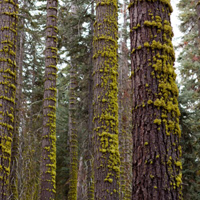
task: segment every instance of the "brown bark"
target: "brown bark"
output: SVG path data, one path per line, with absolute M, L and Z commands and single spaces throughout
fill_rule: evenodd
M 93 78 L 94 84 L 93 107 L 94 115 L 93 119 L 94 157 L 94 179 L 95 187 L 94 192 L 96 200 L 104 199 L 115 200 L 119 199 L 119 190 L 120 162 L 118 144 L 118 104 L 117 95 L 118 91 L 117 84 L 118 67 L 117 54 L 117 37 L 118 33 L 117 22 L 117 0 L 110 1 L 96 0 L 96 20 L 94 24 L 94 34 L 93 45 L 94 57 L 93 55 L 94 67 Z
M 78 145 L 77 124 L 77 116 L 76 112 L 77 104 L 77 68 L 76 55 L 72 55 L 71 58 L 70 78 L 69 93 L 69 127 L 70 147 L 70 177 L 69 190 L 68 199 L 71 200 L 76 200 L 77 198 L 77 188 L 78 168 Z M 76 26 L 72 28 L 72 33 L 73 33 L 70 39 L 71 43 L 75 42 L 78 36 L 78 26 Z M 76 18 L 78 8 L 76 4 L 78 2 L 72 2 L 71 11 L 72 15 Z
M 129 50 L 127 46 L 127 37 L 126 33 L 127 29 L 127 2 L 128 1 L 124 0 L 123 5 L 122 11 L 123 19 L 123 28 L 121 32 L 121 42 L 120 53 L 121 51 L 119 66 L 119 76 L 118 80 L 119 84 L 119 91 L 118 95 L 119 101 L 119 145 L 121 165 L 120 168 L 120 199 L 123 200 L 130 200 L 132 195 L 131 196 L 132 190 L 132 154 L 132 144 L 131 125 L 130 127 L 131 121 L 131 103 L 130 94 L 131 84 L 129 76 L 129 64 L 128 62 Z
M 180 160 L 181 148 L 179 145 L 180 136 L 179 119 L 180 114 L 177 101 L 178 91 L 175 81 L 176 76 L 173 65 L 175 58 L 173 47 L 171 41 L 173 34 L 170 22 L 170 14 L 172 9 L 169 1 L 157 0 L 159 1 L 137 1 L 131 0 L 130 9 L 130 21 L 131 19 L 130 30 L 131 48 L 132 52 L 131 56 L 132 66 L 132 87 L 133 93 L 132 97 L 133 101 L 133 153 L 133 190 L 132 199 L 137 200 L 147 200 L 151 199 L 172 200 L 182 199 L 181 187 L 181 179 L 182 175 L 180 171 L 182 167 Z
M 75 67 L 73 66 L 72 65 L 70 72 L 70 83 L 69 102 L 69 126 L 70 146 L 70 185 L 68 197 L 69 200 L 76 200 L 77 198 L 77 188 L 78 160 L 78 148 L 77 133 L 76 114 L 76 101 L 77 103 L 76 90 L 77 86 L 76 75 Z
M 17 2 L 18 1 L 14 0 L 12 4 L 10 2 L 3 0 L 0 4 L 0 200 L 7 199 L 9 182 L 10 168 L 11 153 L 12 139 L 14 131 L 14 122 L 15 104 L 16 82 L 16 45 L 17 27 L 16 29 L 17 23 L 17 15 L 18 7 Z
M 57 92 L 56 88 L 57 66 L 56 68 L 57 60 L 57 14 L 58 0 L 47 0 L 47 12 L 46 35 L 46 39 L 45 62 L 46 67 L 45 70 L 44 96 L 43 113 L 43 127 L 42 144 L 42 148 L 41 167 L 40 165 L 41 173 L 41 181 L 40 198 L 41 200 L 50 199 L 55 199 L 56 188 L 55 184 L 56 172 L 56 96 Z
M 23 62 L 24 42 L 24 31 L 23 29 L 20 33 L 20 36 L 18 33 L 18 37 L 17 60 L 18 72 L 17 79 L 16 98 L 15 120 L 14 127 L 14 132 L 12 148 L 11 157 L 11 164 L 10 183 L 10 194 L 9 198 L 12 200 L 16 200 L 19 198 L 18 191 L 18 170 L 19 146 L 19 128 L 22 115 L 21 110 L 22 106 L 21 98 L 22 100 L 22 76 Z M 19 24 L 23 26 L 25 20 L 21 20 Z
M 92 106 L 93 98 L 93 81 L 92 76 L 93 66 L 92 68 L 93 64 L 92 56 L 93 58 L 92 40 L 91 42 L 90 61 L 90 68 L 88 84 L 89 84 L 88 93 L 88 131 L 87 154 L 87 194 L 87 199 L 90 200 L 94 200 L 94 178 L 93 159 L 93 151 L 92 136 L 93 126 L 92 122 L 93 116 L 93 110 Z M 92 19 L 91 21 L 91 33 L 90 33 L 93 37 L 94 32 L 93 25 L 94 21 Z M 91 14 L 94 15 L 94 2 L 92 2 L 92 7 Z

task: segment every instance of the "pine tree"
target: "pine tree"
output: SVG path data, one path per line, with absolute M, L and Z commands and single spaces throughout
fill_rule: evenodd
M 56 88 L 57 66 L 56 68 L 57 60 L 57 31 L 58 33 L 57 24 L 57 14 L 58 0 L 47 0 L 47 13 L 46 34 L 46 38 L 45 61 L 46 66 L 45 71 L 44 95 L 43 116 L 43 128 L 42 147 L 41 170 L 41 181 L 40 198 L 41 200 L 50 199 L 55 199 L 56 187 L 55 181 L 56 175 L 56 112 L 56 98 L 57 92 Z
M 181 148 L 179 144 L 181 133 L 179 126 L 179 119 L 180 113 L 177 99 L 178 93 L 178 89 L 175 83 L 176 76 L 173 65 L 175 58 L 172 42 L 171 42 L 173 34 L 170 19 L 172 8 L 169 1 L 157 0 L 159 1 L 136 1 L 132 0 L 129 6 L 130 10 L 130 27 L 131 51 L 132 70 L 131 74 L 132 78 L 133 102 L 133 128 L 132 132 L 133 136 L 133 193 L 132 199 L 136 200 L 153 199 L 182 199 L 182 194 L 181 190 L 182 186 L 182 175 L 181 171 L 182 167 L 180 159 L 181 153 Z
M 94 176 L 95 190 L 94 188 L 95 199 L 119 199 L 119 187 L 120 165 L 120 159 L 118 145 L 118 111 L 117 94 L 118 90 L 117 81 L 118 70 L 117 51 L 118 47 L 117 40 L 118 35 L 117 16 L 117 8 L 118 10 L 117 0 L 105 0 L 107 1 L 97 0 L 96 3 L 96 20 L 94 24 L 94 30 L 93 49 L 94 53 L 93 60 L 94 64 L 93 79 L 94 88 L 93 103 L 93 109 L 94 113 L 93 120 L 94 130 L 93 134 L 94 142 Z
M 69 134 L 70 133 L 68 124 L 69 120 L 68 116 L 70 111 L 68 110 L 70 98 L 70 74 L 71 66 L 74 66 L 76 86 L 74 89 L 76 99 L 75 100 L 76 104 L 74 106 L 73 115 L 76 122 L 76 128 L 78 143 L 78 150 L 77 165 L 82 167 L 78 170 L 79 182 L 77 198 L 82 199 L 87 199 L 86 188 L 86 170 L 88 170 L 87 150 L 88 148 L 88 134 L 90 129 L 89 125 L 91 117 L 90 115 L 89 106 L 92 106 L 92 100 L 87 97 L 91 96 L 89 87 L 91 86 L 90 74 L 92 66 L 91 61 L 91 43 L 92 45 L 91 23 L 93 26 L 93 21 L 94 17 L 91 13 L 92 10 L 91 5 L 91 1 L 85 1 L 79 0 L 73 1 L 63 0 L 60 4 L 60 10 L 63 12 L 59 12 L 59 38 L 58 47 L 61 55 L 60 58 L 59 63 L 66 67 L 61 70 L 58 77 L 59 100 L 58 102 L 57 129 L 58 139 L 57 146 L 58 150 L 57 155 L 58 155 L 57 182 L 57 199 L 65 198 L 69 198 L 69 189 L 70 185 L 69 170 L 70 163 L 69 162 L 69 149 L 72 144 L 70 143 Z M 72 13 L 72 5 L 76 6 L 76 13 Z M 85 162 L 79 163 L 82 157 Z M 93 190 L 91 186 L 90 194 L 93 194 Z M 92 180 L 90 174 L 87 179 Z M 93 145 L 90 142 L 89 145 Z M 91 185 L 93 187 L 93 181 Z M 65 146 L 66 150 L 63 149 Z
M 16 49 L 17 31 L 18 5 L 16 0 L 12 1 L 12 4 L 6 0 L 2 0 L 0 4 L 0 74 L 0 134 L 0 199 L 3 200 L 8 198 L 8 191 L 10 170 L 11 150 L 14 133 L 15 98 L 16 90 Z
M 199 172 L 200 161 L 199 159 L 200 155 L 199 134 L 199 125 L 200 111 L 199 113 L 200 103 L 199 101 L 200 97 L 200 88 L 199 79 L 200 75 L 199 70 L 200 66 L 199 62 L 200 58 L 200 52 L 199 45 L 200 47 L 199 32 L 199 3 L 195 4 L 195 2 L 190 0 L 181 0 L 178 5 L 181 12 L 179 16 L 181 22 L 180 29 L 184 34 L 181 41 L 179 45 L 181 48 L 181 52 L 178 58 L 178 62 L 180 63 L 180 68 L 179 66 L 181 80 L 180 85 L 181 90 L 179 99 L 181 115 L 181 119 L 182 137 L 181 141 L 183 149 L 183 195 L 185 199 L 192 199 L 196 200 L 200 198 L 200 190 L 199 185 L 200 181 Z
M 12 148 L 11 154 L 10 177 L 9 190 L 10 188 L 9 194 L 9 198 L 12 200 L 17 200 L 19 199 L 18 182 L 18 175 L 19 167 L 18 169 L 19 155 L 19 142 L 20 130 L 19 132 L 20 125 L 20 121 L 22 105 L 22 102 L 20 101 L 22 97 L 22 76 L 23 62 L 24 42 L 24 30 L 19 30 L 19 28 L 18 27 L 17 43 L 18 47 L 17 56 L 17 64 L 18 70 L 17 79 L 16 98 L 16 103 L 14 128 L 14 132 Z M 23 21 L 20 17 L 17 23 L 21 25 L 24 24 L 24 19 Z
M 93 67 L 92 69 L 93 63 L 93 53 L 92 42 L 94 31 L 93 22 L 94 24 L 94 18 L 93 20 L 94 12 L 94 2 L 92 2 L 91 8 L 91 12 L 90 31 L 90 35 L 92 36 L 90 39 L 90 54 L 89 61 L 90 67 L 89 71 L 88 84 L 88 105 L 87 103 L 88 111 L 88 130 L 87 149 L 87 158 L 86 156 L 87 164 L 87 199 L 90 200 L 94 200 L 94 178 L 93 159 L 93 146 L 92 141 L 93 123 L 92 124 L 93 116 L 93 105 L 92 107 L 93 99 L 93 81 L 92 77 Z
M 121 41 L 120 42 L 120 46 L 119 67 L 119 78 L 118 76 L 119 88 L 118 96 L 119 102 L 119 145 L 121 165 L 120 168 L 120 199 L 125 200 L 130 200 L 132 195 L 132 186 L 131 188 L 132 182 L 132 144 L 131 125 L 130 127 L 131 121 L 131 108 L 130 87 L 129 70 L 130 72 L 129 65 L 130 58 L 129 55 L 129 50 L 127 44 L 127 40 L 128 36 L 127 31 L 128 27 L 127 18 L 128 20 L 127 5 L 127 0 L 124 0 L 122 10 L 123 21 L 123 25 L 120 36 Z
M 70 146 L 70 185 L 68 199 L 75 200 L 77 199 L 77 188 L 78 168 L 78 147 L 77 132 L 76 113 L 76 107 L 77 101 L 76 92 L 77 84 L 76 77 L 77 79 L 76 70 L 76 66 L 75 66 L 72 64 L 70 71 L 70 81 L 69 104 L 69 126 Z

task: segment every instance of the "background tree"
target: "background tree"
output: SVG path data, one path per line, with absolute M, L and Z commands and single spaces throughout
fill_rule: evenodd
M 173 35 L 170 20 L 170 16 L 172 9 L 169 1 L 142 1 L 138 2 L 132 1 L 129 6 L 130 10 L 130 30 L 131 48 L 132 52 L 131 57 L 133 101 L 133 116 L 132 120 L 133 124 L 133 186 L 133 194 L 132 199 L 140 200 L 149 199 L 182 199 L 182 194 L 181 190 L 182 186 L 182 172 L 181 174 L 182 165 L 180 160 L 181 152 L 181 148 L 179 144 L 181 133 L 179 126 L 179 119 L 180 113 L 177 99 L 178 93 L 178 89 L 175 83 L 176 74 L 173 67 L 175 56 L 171 40 Z
M 92 11 L 91 7 L 92 7 L 91 1 L 86 1 L 79 0 L 75 1 L 62 1 L 60 4 L 60 10 L 63 12 L 59 12 L 59 45 L 58 45 L 60 56 L 59 64 L 61 65 L 58 75 L 58 97 L 57 120 L 57 149 L 58 147 L 57 156 L 57 199 L 66 198 L 69 194 L 69 187 L 70 183 L 69 174 L 69 150 L 70 146 L 69 139 L 69 118 L 65 116 L 69 114 L 68 106 L 69 106 L 70 72 L 72 64 L 75 70 L 75 80 L 76 86 L 74 89 L 76 105 L 75 104 L 74 116 L 76 120 L 76 124 L 78 144 L 78 160 L 77 164 L 83 169 L 78 169 L 78 178 L 79 182 L 78 191 L 78 199 L 87 199 L 86 188 L 87 185 L 86 180 L 86 170 L 88 170 L 87 153 L 89 126 L 89 104 L 91 107 L 91 99 L 88 99 L 89 95 L 90 76 L 90 72 L 92 68 L 91 63 L 91 49 L 92 43 L 91 24 L 94 17 L 91 13 Z M 72 14 L 72 9 L 71 5 L 76 5 L 76 14 Z M 82 165 L 79 162 L 83 158 Z M 91 180 L 90 176 L 87 178 Z
M 131 199 L 132 195 L 132 144 L 131 125 L 130 127 L 131 121 L 131 101 L 130 97 L 131 89 L 131 82 L 129 77 L 130 73 L 130 51 L 128 47 L 128 25 L 129 27 L 128 20 L 128 12 L 127 8 L 128 4 L 127 0 L 124 0 L 120 10 L 121 16 L 119 17 L 123 18 L 123 22 L 122 27 L 120 31 L 120 44 L 119 53 L 120 51 L 119 60 L 119 70 L 118 68 L 119 75 L 118 79 L 119 89 L 118 95 L 119 107 L 119 145 L 121 165 L 120 166 L 120 199 L 126 200 Z
M 185 199 L 192 199 L 196 200 L 200 198 L 199 187 L 200 180 L 199 171 L 200 162 L 199 159 L 199 150 L 200 146 L 198 142 L 200 138 L 199 133 L 199 125 L 200 111 L 199 113 L 200 103 L 199 101 L 200 97 L 200 87 L 199 83 L 200 81 L 199 77 L 200 77 L 199 71 L 200 65 L 200 51 L 199 28 L 199 19 L 198 14 L 199 8 L 199 4 L 194 1 L 186 0 L 182 0 L 178 3 L 178 7 L 181 11 L 179 17 L 181 21 L 180 29 L 184 35 L 182 37 L 178 48 L 181 48 L 181 52 L 178 58 L 181 81 L 180 82 L 180 88 L 181 90 L 179 99 L 181 115 L 182 139 L 181 141 L 183 149 L 183 195 Z
M 20 13 L 19 34 L 20 36 L 24 35 L 24 37 L 20 43 L 22 42 L 22 49 L 18 49 L 23 53 L 22 66 L 22 94 L 20 98 L 21 102 L 20 117 L 20 122 L 19 149 L 19 156 L 18 181 L 19 199 L 25 200 L 28 199 L 39 199 L 39 185 L 40 169 L 41 147 L 42 123 L 42 110 L 43 88 L 44 57 L 43 52 L 44 48 L 44 38 L 45 16 L 44 12 L 40 12 L 46 7 L 41 4 L 38 6 L 36 1 L 29 0 L 27 1 L 20 1 Z

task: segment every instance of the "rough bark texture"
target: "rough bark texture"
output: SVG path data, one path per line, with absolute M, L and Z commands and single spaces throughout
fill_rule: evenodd
M 15 102 L 16 84 L 16 40 L 17 32 L 16 27 L 17 23 L 18 5 L 16 0 L 12 1 L 12 3 L 8 1 L 4 0 L 0 2 L 0 200 L 7 200 L 8 191 L 10 170 L 11 152 L 12 141 L 14 129 Z
M 69 126 L 70 146 L 70 182 L 68 198 L 70 200 L 76 200 L 77 198 L 77 184 L 78 166 L 78 146 L 77 133 L 76 114 L 76 103 L 77 99 L 76 94 L 75 92 L 77 87 L 76 74 L 75 68 L 72 65 L 70 75 L 70 83 L 69 102 Z
M 132 142 L 131 125 L 130 127 L 131 121 L 131 103 L 130 94 L 131 84 L 129 76 L 129 64 L 128 62 L 129 50 L 127 46 L 127 33 L 126 35 L 127 29 L 127 0 L 124 0 L 123 5 L 122 13 L 123 17 L 123 28 L 121 32 L 121 38 L 122 38 L 120 50 L 121 54 L 120 53 L 119 72 L 119 91 L 118 95 L 119 101 L 119 145 L 121 165 L 120 168 L 120 199 L 123 200 L 130 200 L 132 196 L 132 147 Z
M 9 182 L 10 192 L 9 199 L 14 200 L 18 200 L 19 196 L 18 191 L 18 170 L 19 146 L 19 133 L 20 118 L 22 115 L 21 111 L 21 107 L 22 101 L 21 103 L 22 95 L 22 76 L 23 62 L 24 42 L 24 34 L 23 29 L 20 33 L 20 36 L 18 33 L 18 43 L 17 60 L 18 72 L 17 79 L 16 98 L 15 120 L 14 125 L 14 131 L 12 148 L 11 157 L 11 162 L 10 184 Z M 21 25 L 23 25 L 24 20 L 21 20 L 20 26 Z
M 93 86 L 92 73 L 92 69 L 91 69 L 89 77 L 89 83 L 88 100 L 89 98 L 88 107 L 88 115 L 89 113 L 88 122 L 88 132 L 87 153 L 87 199 L 90 200 L 94 200 L 94 177 L 93 160 L 94 160 L 93 155 L 92 135 L 93 128 L 92 124 L 93 114 L 92 104 L 93 96 Z M 92 56 L 92 51 L 91 54 Z
M 71 200 L 77 200 L 77 189 L 78 169 L 78 145 L 77 124 L 77 116 L 76 112 L 77 104 L 77 71 L 76 73 L 77 68 L 76 63 L 77 65 L 76 58 L 76 54 L 72 54 L 71 59 L 70 79 L 69 94 L 69 127 L 70 147 L 70 179 L 69 188 L 68 199 Z M 72 44 L 77 39 L 78 35 L 78 28 L 79 27 L 75 26 L 71 29 L 73 34 L 70 39 Z M 77 13 L 78 5 L 77 7 L 77 2 L 72 2 L 71 8 L 71 12 L 74 17 L 76 17 Z
M 42 146 L 41 169 L 41 179 L 40 198 L 41 200 L 50 199 L 55 199 L 56 188 L 55 184 L 56 172 L 56 98 L 57 92 L 56 88 L 57 66 L 56 68 L 57 60 L 57 14 L 58 0 L 47 0 L 47 14 L 46 35 L 46 39 L 45 62 L 46 67 L 45 70 L 44 96 L 43 113 L 43 125 Z
M 87 199 L 90 200 L 94 200 L 94 178 L 93 159 L 93 148 L 92 139 L 93 125 L 92 121 L 93 117 L 93 108 L 92 104 L 93 100 L 93 81 L 92 77 L 93 67 L 93 56 L 92 39 L 91 41 L 90 60 L 90 66 L 91 66 L 89 74 L 88 83 L 88 100 L 89 98 L 88 105 L 88 133 L 87 158 Z M 90 33 L 93 37 L 94 31 L 93 24 L 94 22 L 92 18 L 90 25 L 91 27 L 91 31 Z M 94 2 L 92 2 L 92 5 L 91 14 L 94 15 Z
M 96 200 L 104 199 L 115 200 L 119 199 L 119 187 L 120 165 L 120 159 L 118 146 L 118 104 L 117 95 L 118 91 L 117 84 L 118 69 L 117 52 L 118 47 L 117 42 L 118 27 L 117 26 L 117 0 L 96 0 L 96 20 L 94 24 L 94 34 L 93 45 L 94 57 L 93 55 L 94 63 L 94 70 L 93 74 L 94 88 L 93 103 L 94 115 L 93 120 L 94 130 L 93 134 L 94 142 L 94 179 L 95 187 L 94 191 Z
M 132 199 L 137 200 L 146 200 L 153 199 L 172 200 L 182 199 L 181 184 L 182 173 L 180 171 L 182 167 L 180 160 L 181 148 L 179 145 L 180 136 L 179 119 L 180 114 L 177 101 L 178 91 L 175 81 L 176 76 L 173 65 L 175 58 L 174 52 L 171 40 L 173 35 L 170 20 L 170 14 L 172 10 L 169 0 L 145 1 L 136 1 L 132 0 L 129 6 L 131 23 L 130 28 L 131 47 L 132 51 L 131 57 L 132 65 L 133 115 L 133 190 Z

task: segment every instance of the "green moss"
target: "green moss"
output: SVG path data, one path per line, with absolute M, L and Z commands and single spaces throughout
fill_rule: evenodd
M 147 142 L 145 142 L 144 145 L 147 146 L 150 144 Z
M 160 119 L 155 119 L 154 122 L 154 124 L 161 125 L 162 120 Z
M 98 18 L 94 24 L 94 31 L 95 29 L 93 40 L 94 53 L 93 58 L 96 68 L 94 69 L 93 76 L 94 79 L 98 79 L 98 83 L 94 89 L 94 95 L 97 91 L 98 95 L 94 97 L 95 101 L 94 108 L 94 135 L 98 136 L 93 138 L 98 139 L 94 141 L 99 146 L 98 151 L 101 155 L 98 161 L 99 165 L 95 167 L 100 171 L 105 170 L 107 171 L 106 177 L 102 177 L 104 181 L 110 183 L 108 184 L 113 184 L 113 188 L 117 191 L 119 186 L 117 180 L 119 179 L 120 171 L 119 167 L 120 165 L 120 158 L 118 146 L 118 102 L 117 98 L 118 90 L 117 80 L 118 74 L 118 66 L 117 53 L 118 45 L 117 40 L 118 36 L 117 29 L 118 29 L 117 22 L 117 1 L 106 0 L 97 3 L 98 10 L 100 9 L 111 10 L 105 14 L 100 22 Z

